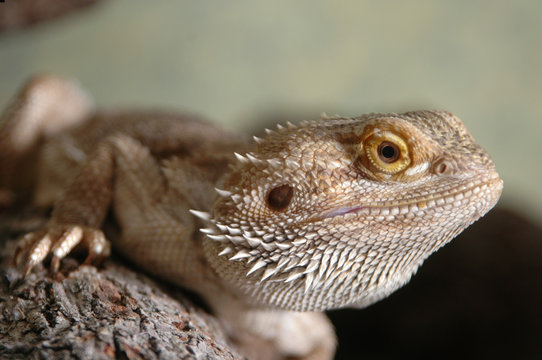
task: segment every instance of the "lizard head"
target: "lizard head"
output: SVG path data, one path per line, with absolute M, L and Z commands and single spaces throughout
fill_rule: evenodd
M 227 282 L 241 290 L 253 303 L 291 310 L 317 310 L 350 306 L 363 307 L 388 295 L 409 280 L 423 260 L 491 209 L 496 203 L 502 191 L 502 183 L 489 156 L 475 141 L 461 121 L 451 113 L 436 111 L 420 111 L 401 114 L 371 114 L 354 118 L 324 118 L 318 121 L 280 127 L 275 131 L 269 131 L 266 139 L 257 139 L 257 150 L 243 155 L 236 154 L 237 159 L 221 184 L 223 188 L 212 212 L 204 243 L 205 253 L 210 263 Z

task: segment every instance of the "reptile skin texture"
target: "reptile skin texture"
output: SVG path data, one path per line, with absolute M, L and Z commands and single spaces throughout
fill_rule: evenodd
M 320 120 L 284 125 L 253 141 L 221 129 L 194 116 L 154 111 L 96 111 L 91 98 L 76 82 L 49 75 L 33 77 L 8 106 L 0 121 L 0 206 L 9 207 L 29 201 L 38 206 L 54 206 L 49 226 L 24 236 L 14 257 L 24 276 L 48 257 L 53 271 L 76 246 L 87 249 L 87 264 L 108 256 L 112 248 L 137 264 L 141 269 L 199 293 L 225 325 L 238 348 L 251 358 L 331 359 L 337 342 L 331 325 L 321 310 L 348 307 L 364 307 L 385 297 L 407 282 L 425 259 L 490 210 L 501 196 L 502 183 L 489 156 L 476 142 L 456 115 L 442 111 L 418 111 L 401 114 L 370 114 L 352 118 L 323 116 Z M 107 238 L 102 229 L 107 213 L 112 212 L 121 233 Z M 255 337 L 269 342 L 274 350 L 264 355 L 255 348 Z

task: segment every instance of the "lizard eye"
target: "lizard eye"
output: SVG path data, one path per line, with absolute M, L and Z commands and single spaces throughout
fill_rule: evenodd
M 363 141 L 363 146 L 366 158 L 370 166 L 374 170 L 388 174 L 394 174 L 406 168 L 410 163 L 409 149 L 407 143 L 399 136 L 389 131 L 384 131 L 382 132 L 374 132 Z
M 287 208 L 291 201 L 293 196 L 293 188 L 286 184 L 274 188 L 268 193 L 267 198 L 267 203 L 270 208 L 274 210 L 281 211 Z

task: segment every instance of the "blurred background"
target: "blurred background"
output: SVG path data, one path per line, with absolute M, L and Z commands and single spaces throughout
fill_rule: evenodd
M 28 76 L 41 72 L 52 72 L 79 79 L 102 107 L 163 107 L 199 113 L 231 129 L 253 133 L 274 122 L 317 118 L 321 112 L 351 116 L 369 112 L 399 112 L 424 108 L 450 110 L 460 117 L 481 145 L 491 154 L 506 184 L 500 207 L 466 234 L 469 239 L 460 238 L 428 261 L 412 284 L 389 299 L 365 311 L 333 313 L 341 341 L 338 358 L 382 358 L 410 353 L 418 355 L 487 355 L 526 358 L 541 354 L 542 312 L 538 309 L 542 300 L 541 238 L 542 208 L 542 160 L 539 156 L 542 130 L 542 2 L 536 0 L 452 1 L 345 1 L 141 1 L 81 1 L 5 0 L 0 6 L 0 107 L 4 106 Z M 489 284 L 484 295 L 477 294 L 485 287 L 480 284 Z M 351 327 L 339 325 L 342 317 Z

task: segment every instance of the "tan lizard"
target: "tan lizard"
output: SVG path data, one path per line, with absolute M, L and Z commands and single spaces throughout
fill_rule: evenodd
M 252 143 L 191 116 L 156 112 L 95 112 L 90 98 L 76 83 L 53 76 L 38 76 L 28 83 L 5 112 L 0 123 L 0 184 L 4 206 L 24 199 L 28 185 L 34 188 L 32 200 L 36 205 L 50 205 L 56 201 L 49 227 L 24 236 L 15 259 L 24 266 L 24 275 L 51 254 L 51 270 L 56 271 L 61 260 L 78 244 L 88 250 L 87 263 L 109 255 L 110 245 L 101 229 L 110 208 L 123 234 L 110 239 L 114 248 L 150 273 L 198 292 L 230 329 L 232 339 L 249 357 L 328 359 L 334 355 L 335 339 L 332 327 L 320 310 L 344 307 L 364 307 L 384 297 L 407 282 L 423 260 L 492 208 L 502 192 L 502 183 L 488 154 L 477 144 L 457 116 L 441 111 L 419 111 L 400 114 L 371 114 L 353 118 L 335 117 L 281 127 Z M 262 339 L 273 346 L 274 353 L 258 352 L 253 339 Z M 35 179 L 34 184 L 20 183 L 25 179 Z

